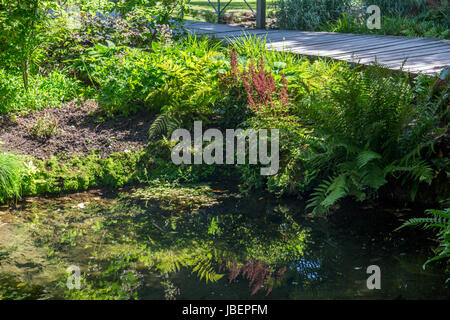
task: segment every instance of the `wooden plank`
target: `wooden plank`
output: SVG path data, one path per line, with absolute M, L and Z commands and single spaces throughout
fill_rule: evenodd
M 448 49 L 436 50 L 431 49 L 427 50 L 415 51 L 408 53 L 400 53 L 393 55 L 378 55 L 374 57 L 370 57 L 362 59 L 357 59 L 359 60 L 363 63 L 367 61 L 376 59 L 377 60 L 381 62 L 387 62 L 391 61 L 400 60 L 402 61 L 406 59 L 410 60 L 413 58 L 424 57 L 429 56 L 433 56 L 438 54 L 447 53 L 449 60 L 450 58 L 450 48 L 446 48 Z
M 441 49 L 450 48 L 450 46 L 437 43 L 431 44 L 426 46 L 420 45 L 414 45 L 413 43 L 408 47 L 400 47 L 396 45 L 383 48 L 386 50 L 373 50 L 368 53 L 363 54 L 355 52 L 353 56 L 360 58 L 364 58 L 376 56 L 385 56 L 389 55 L 392 56 L 404 53 L 418 52 L 424 50 L 432 48 L 437 50 Z
M 254 36 L 261 37 L 267 36 L 267 32 L 263 30 L 246 30 L 244 31 L 232 32 L 222 33 L 217 35 L 217 38 L 221 39 L 225 39 L 230 38 L 234 39 L 242 37 L 243 38 L 250 36 Z
M 274 46 L 278 45 L 281 43 L 285 45 L 292 46 L 300 46 L 304 47 L 308 46 L 312 49 L 317 50 L 327 49 L 329 50 L 336 49 L 342 51 L 346 53 L 351 53 L 354 49 L 362 47 L 378 48 L 379 44 L 373 43 L 367 43 L 367 39 L 354 39 L 350 38 L 348 39 L 344 39 L 336 41 L 311 43 L 307 42 L 288 41 L 278 42 Z M 396 44 L 391 42 L 390 45 Z
M 228 32 L 237 31 L 241 31 L 245 30 L 245 29 L 241 27 L 230 26 L 219 24 L 212 24 L 206 25 L 207 24 L 194 28 L 196 29 L 213 32 L 213 33 Z
M 309 41 L 320 42 L 324 41 L 327 39 L 334 39 L 337 41 L 342 38 L 343 39 L 349 39 L 353 37 L 349 36 L 342 36 L 342 37 L 334 35 L 324 35 L 320 37 L 317 37 L 317 35 L 311 34 L 294 34 L 296 33 L 282 34 L 282 33 L 266 31 L 267 36 L 271 41 L 275 40 L 290 39 L 305 41 Z M 251 31 L 249 30 L 242 33 L 248 32 Z
M 427 56 L 415 57 L 407 60 L 406 65 L 407 66 L 413 65 L 418 66 L 431 66 L 438 65 L 443 66 L 450 65 L 450 58 L 448 53 L 440 53 L 442 54 L 429 55 Z M 393 61 L 385 64 L 388 66 L 391 67 L 399 67 L 404 62 L 400 60 L 398 61 Z
M 366 65 L 377 62 L 395 70 L 400 69 L 406 57 L 409 57 L 403 70 L 411 72 L 430 74 L 436 74 L 450 64 L 450 41 L 427 38 L 413 38 L 394 36 L 346 34 L 327 32 L 317 32 L 286 30 L 250 30 L 240 27 L 198 22 L 186 23 L 189 32 L 210 36 L 229 42 L 251 36 L 266 39 L 266 47 L 271 50 L 284 51 L 290 51 L 294 53 L 311 56 L 320 56 L 345 61 L 357 62 Z
M 425 46 L 416 42 L 406 42 L 408 43 L 395 44 L 391 44 L 387 46 L 379 46 L 374 49 L 370 49 L 361 53 L 356 52 L 356 51 L 345 54 L 339 54 L 335 56 L 341 59 L 349 59 L 353 58 L 354 60 L 367 58 L 374 57 L 379 55 L 388 54 L 394 54 L 410 50 L 419 50 Z
M 280 46 L 289 47 L 307 47 L 311 49 L 316 49 L 334 47 L 332 48 L 342 47 L 344 42 L 348 44 L 353 41 L 362 43 L 366 41 L 362 39 L 360 40 L 355 40 L 350 37 L 340 38 L 336 39 L 335 37 L 331 36 L 323 37 L 319 39 L 312 38 L 304 39 L 282 39 L 276 40 L 272 38 L 273 37 L 268 38 L 268 44 L 274 47 Z

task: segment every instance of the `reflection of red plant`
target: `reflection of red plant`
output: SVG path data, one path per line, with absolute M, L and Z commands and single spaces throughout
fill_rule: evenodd
M 229 279 L 230 282 L 234 280 L 241 274 L 243 278 L 249 279 L 249 286 L 252 287 L 251 295 L 255 294 L 265 285 L 267 285 L 266 292 L 266 297 L 272 291 L 273 287 L 273 282 L 278 281 L 282 279 L 286 271 L 286 267 L 282 267 L 277 271 L 272 271 L 267 265 L 264 261 L 253 259 L 251 259 L 243 265 L 236 262 L 232 263 L 229 267 L 230 274 Z
M 239 98 L 244 92 L 247 99 L 248 105 L 251 110 L 256 110 L 263 106 L 274 108 L 274 100 L 278 100 L 283 108 L 289 103 L 289 97 L 287 91 L 287 82 L 284 73 L 282 77 L 282 84 L 281 89 L 279 89 L 272 74 L 266 71 L 264 59 L 261 57 L 256 67 L 253 60 L 251 60 L 248 69 L 239 70 L 238 65 L 238 58 L 237 53 L 233 48 L 230 53 L 230 69 L 225 75 L 219 74 L 219 84 L 222 89 L 233 90 Z

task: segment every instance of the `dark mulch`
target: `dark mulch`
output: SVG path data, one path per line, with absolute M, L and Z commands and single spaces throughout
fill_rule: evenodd
M 148 141 L 148 130 L 154 119 L 154 114 L 142 111 L 127 117 L 120 117 L 99 121 L 98 107 L 95 101 L 87 101 L 81 106 L 72 101 L 59 108 L 45 110 L 50 116 L 57 119 L 60 133 L 48 139 L 40 139 L 29 133 L 29 128 L 43 113 L 36 113 L 23 116 L 13 120 L 7 115 L 0 115 L 0 150 L 13 152 L 19 154 L 29 154 L 41 159 L 47 158 L 51 155 L 63 154 L 70 155 L 76 154 L 81 155 L 89 154 L 93 150 L 100 151 L 101 156 L 105 157 L 115 152 L 136 149 L 144 146 Z

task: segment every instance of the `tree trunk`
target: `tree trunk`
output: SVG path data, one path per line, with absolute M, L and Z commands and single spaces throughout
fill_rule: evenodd
M 22 76 L 24 85 L 25 91 L 28 92 L 28 79 L 29 59 L 27 59 L 23 64 L 22 72 Z

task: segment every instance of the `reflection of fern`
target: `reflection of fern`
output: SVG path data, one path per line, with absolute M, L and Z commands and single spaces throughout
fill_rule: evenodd
M 437 236 L 437 241 L 439 242 L 439 246 L 434 250 L 435 256 L 429 259 L 424 263 L 423 268 L 425 268 L 428 263 L 439 260 L 446 259 L 448 264 L 450 257 L 450 208 L 447 208 L 443 210 L 435 210 L 433 209 L 425 211 L 433 217 L 419 218 L 413 218 L 404 223 L 401 227 L 397 228 L 396 230 L 411 226 L 421 226 L 425 230 L 433 228 L 439 229 Z M 450 281 L 449 277 L 446 282 Z
M 200 280 L 205 279 L 207 283 L 208 282 L 215 282 L 222 278 L 225 275 L 221 274 L 217 274 L 214 270 L 210 257 L 205 257 L 207 258 L 200 258 L 198 261 L 197 265 L 193 268 L 192 272 L 197 272 L 198 277 L 199 276 Z
M 170 115 L 169 113 L 162 113 L 155 119 L 151 126 L 149 130 L 149 139 L 150 139 L 159 135 L 165 135 L 170 136 L 174 130 L 175 130 L 180 127 L 181 123 Z
M 186 249 L 174 251 L 170 250 L 159 252 L 154 255 L 156 269 L 164 273 L 174 273 L 179 272 L 182 267 L 193 267 L 192 273 L 196 272 L 200 279 L 205 279 L 206 282 L 213 282 L 217 281 L 223 277 L 223 274 L 219 274 L 214 271 L 213 262 L 213 254 L 200 250 L 192 252 Z
M 186 264 L 186 262 L 191 257 L 184 252 L 175 252 L 168 250 L 167 252 L 163 252 L 158 255 L 154 255 L 157 257 L 157 261 L 156 265 L 158 270 L 162 271 L 164 273 L 171 273 L 178 272 L 182 266 Z

